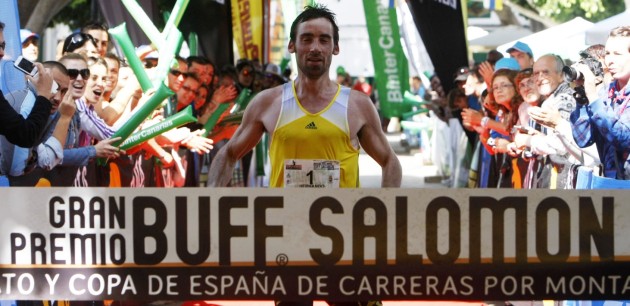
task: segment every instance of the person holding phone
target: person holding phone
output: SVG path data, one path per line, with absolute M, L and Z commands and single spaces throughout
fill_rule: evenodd
M 14 110 L 1 91 L 0 92 L 0 135 L 4 135 L 10 143 L 23 147 L 31 147 L 36 145 L 47 122 L 52 106 L 50 100 L 53 95 L 51 91 L 53 81 L 52 74 L 43 67 L 41 63 L 33 63 L 38 72 L 35 76 L 27 75 L 28 81 L 32 84 L 31 88 L 36 96 L 36 100 L 30 114 L 25 118 Z M 0 60 L 4 55 L 6 44 L 3 33 L 5 24 L 0 21 Z

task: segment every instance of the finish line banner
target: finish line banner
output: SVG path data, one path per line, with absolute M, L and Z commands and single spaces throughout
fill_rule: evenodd
M 315 190 L 234 188 L 122 189 L 92 188 L 3 188 L 0 194 L 0 299 L 115 300 L 151 300 L 254 299 L 297 300 L 315 299 L 336 300 L 455 300 L 626 299 L 630 294 L 630 209 L 625 191 L 476 190 L 372 189 Z

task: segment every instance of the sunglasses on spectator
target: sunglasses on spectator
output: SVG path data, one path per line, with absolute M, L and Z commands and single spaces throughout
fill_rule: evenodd
M 0 42 L 0 49 L 5 50 L 6 48 L 6 42 L 2 42 L 1 44 Z
M 178 70 L 172 69 L 171 68 L 170 73 L 173 75 L 177 77 L 178 77 L 184 73 Z
M 184 86 L 180 87 L 186 91 L 194 93 L 192 94 L 198 95 L 199 93 L 199 91 L 197 90 L 192 90 L 192 88 L 186 85 L 182 85 Z
M 64 42 L 63 48 L 63 52 L 72 52 L 79 48 L 81 48 L 86 42 L 91 41 L 94 45 L 95 46 L 97 45 L 93 38 L 90 34 L 82 33 L 76 33 L 67 37 Z
M 89 78 L 90 74 L 90 70 L 86 68 L 87 69 L 80 69 L 82 70 L 76 69 L 67 69 L 70 79 L 76 79 L 80 73 L 83 79 L 85 79 Z

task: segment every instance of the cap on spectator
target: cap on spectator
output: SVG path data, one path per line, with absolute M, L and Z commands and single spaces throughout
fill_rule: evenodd
M 518 51 L 523 52 L 529 54 L 533 59 L 533 53 L 531 49 L 527 44 L 520 41 L 517 41 L 513 46 L 508 49 L 507 50 L 508 53 L 510 53 L 514 51 Z
M 454 79 L 454 82 L 462 81 L 466 81 L 468 77 L 469 73 L 469 68 L 464 66 L 465 67 L 461 67 L 456 71 Z
M 41 37 L 36 33 L 29 31 L 31 30 L 25 29 L 21 29 L 20 32 L 21 43 L 24 44 L 28 39 L 33 38 L 38 39 Z
M 154 50 L 150 52 L 145 56 L 145 59 L 157 59 L 159 58 L 159 54 L 157 50 Z
M 271 63 L 267 63 L 266 67 L 264 72 L 267 74 L 272 74 L 275 76 L 282 77 L 281 75 L 281 71 L 279 66 L 275 64 Z
M 337 75 L 342 75 L 346 73 L 345 68 L 342 66 L 338 66 L 336 70 Z
M 516 71 L 520 71 L 520 66 L 517 60 L 513 58 L 501 58 L 496 62 L 494 71 L 496 72 L 497 71 L 501 69 L 507 69 Z
M 285 77 L 282 75 L 280 67 L 277 65 L 272 63 L 268 63 L 265 67 L 264 74 L 267 77 L 272 77 L 282 82 L 286 81 Z

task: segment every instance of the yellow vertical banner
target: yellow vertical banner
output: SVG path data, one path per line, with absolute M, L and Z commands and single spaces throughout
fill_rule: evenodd
M 257 59 L 262 59 L 263 39 L 263 5 L 262 1 L 256 0 L 231 0 L 232 14 L 232 22 L 234 39 L 237 46 L 240 58 Z

